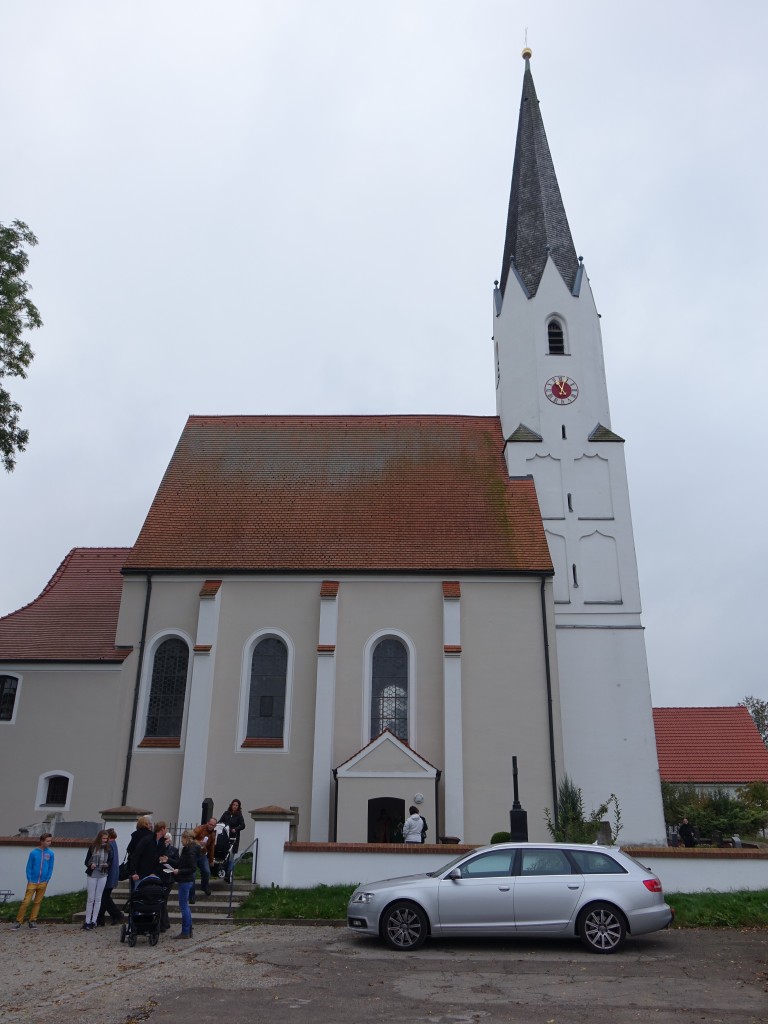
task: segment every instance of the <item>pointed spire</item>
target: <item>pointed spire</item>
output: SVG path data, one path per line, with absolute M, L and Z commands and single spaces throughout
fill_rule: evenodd
M 568 287 L 572 292 L 579 266 L 547 141 L 530 67 L 531 50 L 526 47 L 522 54 L 526 61 L 520 109 L 500 288 L 503 296 L 510 271 L 524 283 L 529 295 L 536 294 L 549 254 Z

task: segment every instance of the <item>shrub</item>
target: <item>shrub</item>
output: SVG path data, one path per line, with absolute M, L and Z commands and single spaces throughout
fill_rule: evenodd
M 616 795 L 612 793 L 607 800 L 585 818 L 582 790 L 565 774 L 558 787 L 557 822 L 555 822 L 549 808 L 545 808 L 544 812 L 548 830 L 555 842 L 593 843 L 598 836 L 601 824 L 607 815 L 609 808 L 613 804 L 613 824 L 611 829 L 610 844 L 614 844 L 622 828 L 620 807 Z
M 493 834 L 490 840 L 491 845 L 499 843 L 508 842 L 511 840 L 511 833 L 507 831 L 498 831 Z

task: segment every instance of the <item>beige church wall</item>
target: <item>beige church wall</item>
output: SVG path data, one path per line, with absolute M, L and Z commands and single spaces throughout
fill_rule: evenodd
M 339 782 L 339 792 L 337 834 L 341 841 L 364 843 L 368 841 L 368 800 L 385 797 L 403 800 L 406 816 L 417 792 L 423 794 L 424 800 L 419 806 L 419 813 L 425 817 L 429 826 L 428 841 L 436 842 L 435 817 L 434 780 L 421 778 L 378 779 L 364 778 L 345 778 Z
M 215 647 L 214 683 L 207 754 L 206 794 L 214 800 L 214 814 L 222 814 L 232 799 L 241 799 L 245 811 L 270 804 L 299 808 L 299 839 L 309 839 L 317 648 L 321 578 L 296 580 L 229 578 L 222 584 L 218 637 Z M 286 724 L 285 749 L 242 749 L 238 729 L 241 712 L 241 693 L 245 686 L 243 713 L 247 713 L 247 691 L 250 674 L 250 660 L 246 653 L 255 634 L 275 630 L 287 640 L 293 658 L 290 696 L 290 715 Z
M 513 802 L 512 755 L 518 759 L 521 804 L 528 811 L 529 837 L 535 842 L 549 839 L 542 810 L 552 804 L 549 727 L 539 580 L 527 581 L 503 582 L 462 582 L 462 686 L 465 822 L 464 842 L 487 843 L 494 832 L 509 829 L 509 811 Z M 553 653 L 554 643 L 551 584 L 546 585 L 554 707 L 558 705 L 557 666 Z M 555 720 L 556 754 L 558 766 L 562 763 L 561 721 Z
M 121 674 L 119 669 L 15 666 L 7 665 L 0 670 L 11 672 L 22 679 L 14 723 L 0 723 L 0 813 L 4 823 L 3 834 L 14 833 L 19 827 L 42 821 L 48 813 L 59 812 L 64 820 L 100 820 L 100 813 L 120 790 L 125 760 L 115 741 L 120 731 Z M 71 776 L 67 805 L 36 808 L 40 777 L 49 774 Z
M 339 643 L 337 649 L 335 764 L 340 765 L 370 740 L 370 721 L 364 722 L 364 677 L 367 673 L 366 646 L 374 635 L 391 630 L 404 635 L 413 645 L 415 664 L 411 665 L 411 699 L 416 701 L 415 730 L 409 737 L 409 745 L 437 767 L 441 767 L 443 756 L 443 723 L 442 672 L 443 650 L 443 609 L 441 579 L 412 579 L 342 580 L 339 591 Z

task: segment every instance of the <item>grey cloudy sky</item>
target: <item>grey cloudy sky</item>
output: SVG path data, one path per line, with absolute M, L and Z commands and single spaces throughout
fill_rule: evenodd
M 389 0 L 385 4 L 350 0 L 111 0 L 6 0 L 0 7 L 0 117 L 5 151 L 0 166 L 0 220 L 25 219 L 40 238 L 28 273 L 46 326 L 31 337 L 37 355 L 27 381 L 10 384 L 32 438 L 13 475 L 0 474 L 0 615 L 34 599 L 71 547 L 133 544 L 188 413 L 495 413 L 490 293 L 499 273 L 523 66 L 520 54 L 527 26 L 539 99 L 577 250 L 583 254 L 602 320 L 613 429 L 625 437 L 654 704 L 734 704 L 747 693 L 768 697 L 763 658 L 766 470 L 766 131 L 768 6 L 758 0 L 618 3 L 613 0 Z

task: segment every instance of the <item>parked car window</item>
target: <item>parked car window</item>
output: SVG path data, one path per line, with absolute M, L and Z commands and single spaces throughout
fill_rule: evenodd
M 539 875 L 550 875 L 569 874 L 573 873 L 571 864 L 564 851 L 547 849 L 531 849 L 521 851 L 521 865 L 520 874 L 524 876 Z
M 463 864 L 460 868 L 462 878 L 484 878 L 502 876 L 509 876 L 511 872 L 511 867 L 514 851 L 495 851 L 483 854 Z
M 625 869 L 613 858 L 602 852 L 593 851 L 571 850 L 570 854 L 583 874 L 602 874 L 627 873 Z

